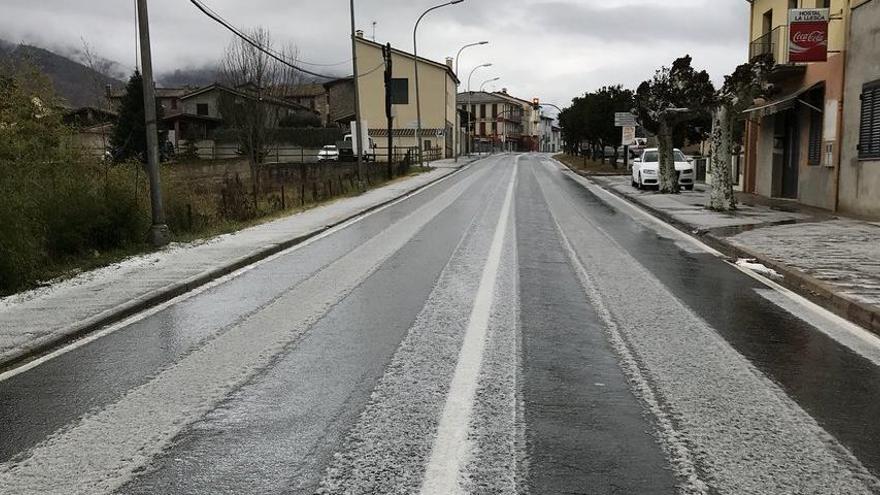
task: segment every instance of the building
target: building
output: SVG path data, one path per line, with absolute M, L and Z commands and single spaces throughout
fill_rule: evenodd
M 524 125 L 524 110 L 522 105 L 514 99 L 504 97 L 498 93 L 476 92 L 465 92 L 458 94 L 457 100 L 459 109 L 464 112 L 466 132 L 470 137 L 470 143 L 466 146 L 468 151 L 476 151 L 480 152 L 494 150 L 517 151 L 521 150 Z
M 846 52 L 846 64 L 843 115 L 844 130 L 840 165 L 837 170 L 839 174 L 838 191 L 838 211 L 880 219 L 880 38 L 877 33 L 880 16 L 880 0 L 863 0 L 852 4 L 848 45 Z
M 314 83 L 306 83 L 288 87 L 283 89 L 283 98 L 298 104 L 320 114 L 321 124 L 324 128 L 332 125 L 332 121 L 329 120 L 329 98 L 328 91 L 324 84 Z
M 415 64 L 419 63 L 419 79 L 423 156 L 427 160 L 453 157 L 456 144 L 457 114 L 455 105 L 458 80 L 453 70 L 451 59 L 443 63 L 420 57 L 416 59 L 411 53 L 391 48 L 392 72 L 391 94 L 392 102 L 392 120 L 391 127 L 392 147 L 416 151 L 417 111 L 415 97 Z M 359 89 L 361 117 L 378 147 L 377 158 L 381 161 L 387 159 L 388 126 L 385 110 L 385 93 L 383 45 L 366 39 L 359 34 L 356 39 L 359 79 Z M 330 81 L 324 84 L 328 97 L 328 121 L 348 127 L 354 119 L 354 86 L 352 77 Z
M 496 92 L 495 94 L 516 104 L 522 108 L 522 127 L 520 141 L 520 151 L 538 151 L 540 144 L 540 131 L 541 123 L 540 119 L 541 115 L 540 108 L 536 106 L 534 102 L 526 100 L 509 95 L 505 87 L 501 92 Z
M 849 13 L 849 0 L 747 0 L 751 8 L 751 31 L 750 57 L 772 54 L 776 63 L 768 79 L 778 91 L 778 96 L 749 108 L 745 146 L 744 190 L 769 197 L 794 199 L 804 204 L 831 210 L 836 208 L 837 186 L 843 134 L 841 114 L 844 102 L 844 71 Z M 794 63 L 789 58 L 789 10 L 795 8 L 830 8 L 827 62 Z
M 561 129 L 554 124 L 555 119 L 545 115 L 540 115 L 540 147 L 539 151 L 547 153 L 558 153 L 562 151 L 561 142 Z
M 158 104 L 166 115 L 175 112 L 179 111 L 181 98 L 197 88 L 155 88 L 155 95 Z M 111 107 L 114 111 L 118 112 L 120 106 L 123 98 L 126 92 L 126 88 L 121 88 L 110 92 Z

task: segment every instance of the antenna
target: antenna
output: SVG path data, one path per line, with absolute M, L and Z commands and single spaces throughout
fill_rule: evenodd
M 375 43 L 376 37 L 376 29 L 377 23 L 376 21 L 372 21 L 372 41 L 374 41 Z

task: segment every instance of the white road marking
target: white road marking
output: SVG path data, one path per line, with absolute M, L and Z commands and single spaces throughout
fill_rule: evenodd
M 772 280 L 751 270 L 729 262 L 732 267 L 771 289 L 757 292 L 780 308 L 793 314 L 857 354 L 876 363 L 880 352 L 880 339 L 863 328 L 843 318 Z M 596 195 L 605 198 L 619 210 L 626 210 L 662 230 L 667 234 L 704 252 L 725 260 L 730 259 L 724 254 L 652 215 L 641 208 L 580 176 L 572 173 L 575 180 Z M 563 165 L 563 173 L 571 173 Z M 771 297 L 768 293 L 776 291 L 776 295 Z M 808 313 L 805 317 L 802 312 Z
M 788 297 L 783 293 L 788 289 L 780 288 L 782 290 L 760 289 L 754 289 L 757 293 L 772 303 L 782 308 L 794 316 L 819 330 L 834 340 L 874 363 L 875 365 L 880 366 L 880 338 L 855 324 L 841 318 L 826 311 L 820 312 L 815 311 L 813 307 L 798 305 L 795 298 Z
M 483 355 L 497 278 L 510 217 L 519 160 L 517 155 L 506 195 L 490 249 L 488 258 L 482 274 L 460 353 L 433 445 L 420 493 L 424 495 L 446 495 L 460 492 L 459 471 L 468 453 L 467 437 Z
M 454 175 L 450 174 L 416 191 L 411 192 L 388 204 L 369 212 L 365 213 L 327 230 L 301 243 L 228 274 L 182 295 L 136 314 L 77 340 L 48 354 L 0 374 L 0 382 L 4 381 L 37 367 L 51 360 L 89 344 L 92 342 L 156 314 L 164 310 L 241 276 L 257 267 L 293 253 L 340 231 L 386 209 L 390 208 L 446 181 Z M 473 164 L 468 164 L 464 168 L 469 168 Z

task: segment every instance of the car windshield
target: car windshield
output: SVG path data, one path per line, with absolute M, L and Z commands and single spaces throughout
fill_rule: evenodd
M 336 151 L 336 146 L 332 145 L 326 145 L 328 146 L 324 146 L 323 149 L 329 151 Z
M 659 162 L 659 153 L 656 151 L 647 151 L 644 156 L 643 162 L 650 163 L 655 163 Z M 675 149 L 674 153 L 674 162 L 686 162 L 687 160 L 681 151 Z

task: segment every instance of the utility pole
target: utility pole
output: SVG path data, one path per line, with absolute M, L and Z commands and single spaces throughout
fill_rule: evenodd
M 159 169 L 159 155 L 156 104 L 152 69 L 147 0 L 137 0 L 138 25 L 141 49 L 142 76 L 144 100 L 147 150 L 147 170 L 150 186 L 152 225 L 149 237 L 150 242 L 156 247 L 166 246 L 170 241 L 170 232 L 167 225 L 162 200 Z
M 387 122 L 387 130 L 388 134 L 387 138 L 388 154 L 388 178 L 393 180 L 393 139 L 392 135 L 393 127 L 392 100 L 392 78 L 393 74 L 392 59 L 392 53 L 391 44 L 387 43 L 383 48 L 383 55 L 385 63 L 384 81 L 385 83 L 385 110 Z
M 352 143 L 357 145 L 356 156 L 359 185 L 363 189 L 365 181 L 363 163 L 363 154 L 365 147 L 368 143 L 364 143 L 362 126 L 359 93 L 359 80 L 356 48 L 357 50 L 357 37 L 355 23 L 355 17 L 354 0 L 350 0 L 351 30 L 352 56 L 354 93 L 355 119 L 355 131 L 358 136 L 353 136 Z

